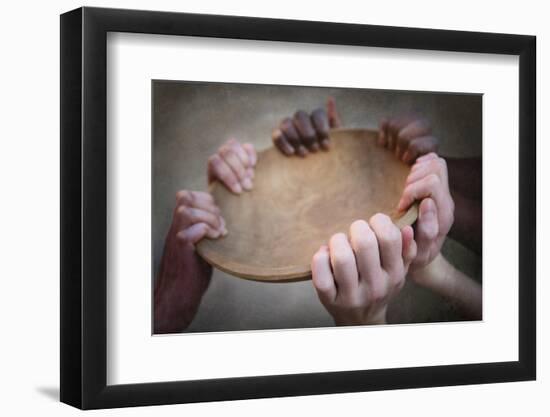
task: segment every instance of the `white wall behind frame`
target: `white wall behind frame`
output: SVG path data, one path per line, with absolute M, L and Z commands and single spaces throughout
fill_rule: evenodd
M 55 2 L 7 2 L 3 8 L 3 23 L 0 27 L 3 56 L 0 72 L 4 81 L 1 96 L 3 150 L 1 154 L 0 176 L 5 204 L 0 205 L 2 232 L 2 262 L 0 267 L 6 287 L 0 309 L 4 337 L 0 357 L 3 378 L 0 384 L 4 394 L 0 409 L 3 415 L 39 414 L 65 416 L 82 415 L 79 411 L 57 402 L 59 375 L 59 296 L 58 283 L 59 269 L 58 234 L 59 192 L 58 182 L 59 90 L 59 14 L 84 4 L 75 0 L 62 0 Z M 550 294 L 550 269 L 543 256 L 550 250 L 550 220 L 540 215 L 538 226 L 538 319 L 538 376 L 537 382 L 499 384 L 317 396 L 95 411 L 94 416 L 179 416 L 183 414 L 198 416 L 273 416 L 303 414 L 329 416 L 358 412 L 389 415 L 462 417 L 466 415 L 520 415 L 547 416 L 549 411 L 547 396 L 550 386 L 550 363 L 544 354 L 549 350 L 550 332 L 547 321 L 550 316 L 550 304 L 544 301 Z M 85 4 L 93 6 L 243 15 L 481 31 L 536 34 L 538 46 L 538 138 L 550 136 L 549 123 L 541 116 L 549 111 L 550 84 L 540 75 L 549 71 L 550 37 L 545 2 L 530 0 L 516 2 L 465 0 L 458 2 L 425 1 L 361 2 L 346 0 L 335 2 L 300 2 L 285 0 L 262 2 L 250 0 L 183 2 L 175 0 L 89 0 Z M 550 157 L 548 145 L 539 138 L 538 159 L 538 213 L 550 212 L 550 194 L 545 186 L 550 180 L 550 165 L 541 163 Z M 36 214 L 40 213 L 39 227 L 32 227 Z M 503 227 L 502 238 L 507 239 L 507 230 Z

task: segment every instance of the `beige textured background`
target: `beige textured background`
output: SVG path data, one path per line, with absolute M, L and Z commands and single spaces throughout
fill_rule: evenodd
M 307 87 L 153 81 L 153 216 L 152 221 L 154 270 L 156 274 L 162 252 L 165 235 L 170 225 L 175 193 L 181 189 L 206 190 L 206 160 L 226 140 L 233 137 L 241 141 L 252 142 L 258 150 L 271 146 L 270 132 L 282 118 L 300 108 L 309 111 L 324 104 L 329 95 L 335 97 L 345 127 L 376 127 L 381 117 L 409 112 L 421 113 L 431 121 L 434 133 L 440 140 L 440 153 L 446 156 L 480 156 L 482 149 L 482 99 L 480 95 Z M 204 297 L 196 317 L 187 331 L 196 332 L 332 326 L 333 322 L 318 300 L 310 281 L 281 284 L 260 283 L 238 279 L 215 269 L 210 287 Z M 390 304 L 389 321 L 402 323 L 446 321 L 461 319 L 451 305 L 438 297 L 412 284 L 407 284 L 400 295 Z M 443 252 L 456 267 L 481 280 L 481 259 L 454 241 L 447 239 Z

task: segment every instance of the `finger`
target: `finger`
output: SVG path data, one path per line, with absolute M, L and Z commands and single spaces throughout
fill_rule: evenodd
M 445 161 L 441 158 L 436 158 L 434 159 L 430 159 L 422 162 L 418 162 L 414 165 L 409 174 L 406 181 L 406 185 L 416 182 L 429 175 L 434 174 L 439 176 L 442 182 L 442 185 L 447 186 L 447 178 L 446 165 Z
M 439 175 L 439 166 L 436 159 L 432 159 L 424 162 L 416 163 L 408 176 L 406 180 L 406 185 L 413 183 L 422 179 L 430 174 L 434 174 Z M 434 168 L 434 163 L 436 167 Z
M 218 154 L 214 154 L 209 158 L 208 163 L 208 174 L 210 183 L 216 179 L 223 183 L 228 189 L 237 194 L 240 194 L 242 191 L 242 187 L 237 177 L 225 160 L 221 158 Z
M 244 143 L 242 146 L 249 156 L 250 166 L 255 167 L 257 163 L 257 154 L 254 145 L 250 143 Z
M 387 139 L 388 129 L 389 123 L 387 119 L 382 119 L 380 122 L 379 127 L 378 142 L 377 140 L 378 145 L 382 147 L 386 147 L 387 145 Z
M 436 204 L 432 199 L 428 198 L 422 201 L 419 208 L 419 216 L 416 225 L 416 232 L 417 252 L 416 261 L 423 266 L 431 257 L 430 250 L 439 233 L 439 224 L 436 211 Z
M 199 242 L 202 238 L 207 237 L 215 239 L 220 235 L 215 235 L 211 229 L 204 223 L 198 223 L 178 232 L 177 237 L 181 242 L 189 243 L 194 245 Z
M 332 96 L 327 99 L 327 114 L 330 128 L 337 128 L 341 127 L 342 124 L 341 119 L 337 111 L 335 100 Z
M 406 125 L 412 121 L 411 116 L 401 116 L 399 117 L 395 117 L 390 119 L 388 123 L 387 136 L 387 147 L 392 150 L 395 150 L 397 142 L 398 135 L 401 129 L 403 129 Z
M 336 297 L 336 288 L 330 264 L 330 257 L 328 247 L 324 245 L 314 254 L 311 265 L 312 271 L 312 281 L 321 302 L 325 305 L 333 303 Z
M 311 152 L 315 152 L 319 150 L 319 146 L 317 142 L 317 136 L 309 115 L 304 110 L 300 110 L 295 113 L 293 121 L 294 125 L 300 136 L 302 144 Z
M 438 148 L 438 141 L 435 137 L 431 136 L 422 136 L 424 137 L 419 137 L 410 141 L 407 148 L 403 154 L 401 158 L 404 162 L 410 164 L 414 162 L 420 156 L 425 155 L 431 152 L 437 152 Z
M 383 269 L 389 272 L 398 272 L 402 266 L 402 243 L 401 234 L 398 228 L 393 223 L 390 218 L 386 215 L 379 213 L 371 217 L 369 224 L 376 236 L 378 243 L 382 270 Z M 400 275 L 398 274 L 389 274 L 392 275 Z
M 232 148 L 235 153 L 238 157 L 244 169 L 244 173 L 245 177 L 241 182 L 244 189 L 249 190 L 253 188 L 252 176 L 250 174 L 249 168 L 253 167 L 251 158 L 249 153 L 240 142 L 236 141 L 235 139 L 231 139 L 228 143 Z
M 407 124 L 398 132 L 396 148 L 397 156 L 400 160 L 405 151 L 408 149 L 410 143 L 413 139 L 429 135 L 431 133 L 431 129 L 429 125 L 425 120 L 421 119 L 417 119 Z
M 291 118 L 285 118 L 280 124 L 279 128 L 283 133 L 288 142 L 291 144 L 294 149 L 294 153 L 298 155 L 303 157 L 307 155 L 307 150 L 302 144 L 299 134 Z
M 416 200 L 421 200 L 425 198 L 430 197 L 441 204 L 444 204 L 443 193 L 443 189 L 440 177 L 436 173 L 431 173 L 426 176 L 416 181 L 405 186 L 402 197 L 396 208 L 400 211 L 404 211 Z M 440 209 L 444 209 L 444 207 L 439 207 Z
M 220 216 L 209 211 L 197 208 L 185 206 L 179 206 L 176 212 L 178 217 L 178 229 L 183 229 L 193 224 L 198 223 L 205 223 L 212 228 L 221 232 L 222 226 L 221 220 L 221 216 Z
M 227 145 L 231 147 L 241 162 L 242 165 L 246 168 L 251 165 L 248 154 L 243 147 L 241 143 L 234 139 L 231 139 L 226 142 Z
M 329 124 L 328 117 L 324 109 L 320 108 L 312 112 L 311 119 L 320 145 L 322 149 L 328 150 L 330 145 L 329 132 Z
M 418 158 L 416 162 L 422 162 L 426 161 L 430 159 L 434 159 L 439 157 L 438 156 L 435 152 L 431 152 Z
M 402 240 L 402 253 L 403 261 L 405 268 L 408 268 L 410 264 L 415 258 L 417 254 L 417 247 L 416 243 L 414 239 L 414 229 L 410 226 L 406 226 L 401 230 Z
M 352 297 L 358 286 L 358 273 L 354 253 L 345 234 L 341 233 L 337 233 L 331 237 L 329 244 L 329 248 L 332 268 L 337 286 L 337 297 L 346 299 L 350 299 Z
M 275 129 L 272 133 L 272 140 L 275 146 L 284 154 L 288 156 L 294 155 L 295 151 L 294 147 L 290 144 L 288 140 L 280 129 Z
M 366 284 L 369 289 L 376 285 L 376 277 L 381 273 L 380 256 L 376 236 L 366 221 L 359 220 L 352 223 L 350 227 L 350 235 L 351 245 L 355 255 L 359 273 L 359 282 Z
M 220 209 L 216 205 L 214 200 L 211 194 L 205 192 L 195 191 L 181 190 L 176 193 L 176 207 L 183 206 L 187 206 L 199 208 L 209 211 L 217 215 L 221 214 L 220 213 Z
M 220 149 L 219 154 L 231 169 L 237 178 L 242 187 L 246 190 L 250 190 L 252 188 L 252 184 L 250 180 L 246 175 L 246 166 L 242 162 L 235 151 L 232 146 L 223 145 Z
M 431 128 L 429 124 L 426 120 L 422 119 L 415 119 L 401 128 L 399 135 L 400 136 L 407 140 L 411 140 L 411 139 L 423 136 L 428 136 L 431 132 Z

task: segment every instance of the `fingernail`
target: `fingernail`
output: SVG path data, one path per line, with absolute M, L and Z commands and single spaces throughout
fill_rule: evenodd
M 233 191 L 238 194 L 242 193 L 242 189 L 241 185 L 237 183 L 233 187 Z
M 321 144 L 323 148 L 323 149 L 328 150 L 330 147 L 330 143 L 329 139 L 323 139 L 321 142 Z
M 252 180 L 251 182 L 250 178 L 246 178 L 242 181 L 242 185 L 244 189 L 248 191 L 252 189 L 253 187 Z
M 307 155 L 307 151 L 305 147 L 303 146 L 299 146 L 298 150 L 298 154 L 302 157 L 305 157 Z
M 221 236 L 226 236 L 228 234 L 228 230 L 224 227 L 221 233 L 223 235 Z
M 317 143 L 313 143 L 310 147 L 312 152 L 317 152 L 319 149 L 319 145 Z

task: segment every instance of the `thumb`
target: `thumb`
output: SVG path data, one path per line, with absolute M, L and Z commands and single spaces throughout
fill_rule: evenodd
M 333 97 L 329 97 L 327 100 L 327 113 L 329 121 L 329 126 L 332 128 L 336 128 L 341 127 L 341 120 L 339 115 L 336 109 L 336 105 L 335 101 Z

